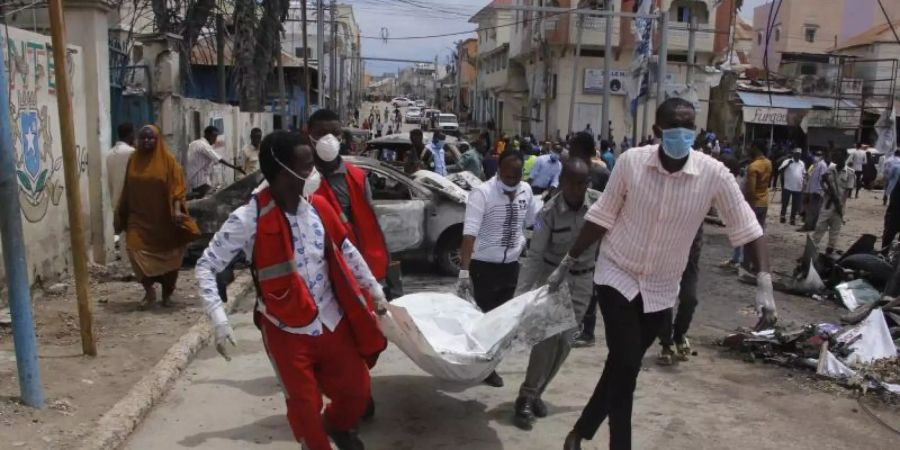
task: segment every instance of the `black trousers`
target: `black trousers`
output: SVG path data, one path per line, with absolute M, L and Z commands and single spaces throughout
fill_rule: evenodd
M 863 171 L 861 170 L 857 170 L 859 171 L 855 171 L 855 178 L 856 196 L 858 199 L 859 192 L 860 190 L 863 186 Z
M 667 315 L 666 310 L 645 314 L 641 294 L 629 301 L 619 291 L 609 286 L 601 285 L 594 288 L 594 296 L 598 298 L 599 307 L 604 320 L 608 356 L 601 376 L 589 401 L 575 425 L 574 429 L 583 439 L 592 439 L 602 422 L 609 416 L 610 438 L 610 450 L 624 450 L 631 449 L 631 421 L 633 396 L 643 357 L 648 347 L 653 343 Z
M 696 236 L 692 244 L 687 264 L 681 278 L 677 309 L 673 322 L 671 309 L 666 310 L 668 314 L 661 325 L 659 334 L 660 344 L 664 346 L 671 346 L 676 342 L 681 342 L 688 331 L 695 311 L 698 304 L 697 288 L 699 275 L 699 259 L 702 247 L 702 229 Z
M 597 310 L 597 296 L 592 296 L 589 305 L 582 322 L 581 333 L 582 338 L 593 340 L 595 338 L 595 334 Z
M 782 193 L 781 204 L 780 219 L 785 219 L 789 203 L 791 207 L 790 220 L 794 221 L 800 207 L 802 193 L 798 191 L 791 191 L 783 188 Z
M 513 297 L 517 283 L 519 268 L 519 262 L 503 263 L 494 263 L 472 260 L 469 267 L 475 302 L 483 312 L 487 312 L 501 305 Z

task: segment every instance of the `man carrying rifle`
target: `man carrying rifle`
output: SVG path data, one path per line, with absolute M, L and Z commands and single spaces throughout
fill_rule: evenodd
M 854 171 L 846 166 L 847 154 L 847 149 L 835 149 L 832 153 L 833 164 L 826 173 L 822 181 L 825 198 L 823 206 L 819 216 L 813 236 L 814 242 L 818 245 L 827 230 L 829 234 L 828 243 L 825 253 L 829 255 L 834 251 L 845 216 L 845 202 L 854 188 L 855 176 Z

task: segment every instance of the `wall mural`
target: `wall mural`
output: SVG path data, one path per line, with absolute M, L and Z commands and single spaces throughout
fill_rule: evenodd
M 45 43 L 10 37 L 7 42 L 7 66 L 10 94 L 10 113 L 14 145 L 16 149 L 16 169 L 22 213 L 28 222 L 35 223 L 44 219 L 51 204 L 58 207 L 64 190 L 62 175 L 62 157 L 53 154 L 54 134 L 49 107 L 56 108 L 55 102 L 51 105 L 48 100 L 55 98 L 54 70 L 52 53 Z M 75 60 L 70 53 L 67 58 L 69 76 L 71 80 L 75 69 Z

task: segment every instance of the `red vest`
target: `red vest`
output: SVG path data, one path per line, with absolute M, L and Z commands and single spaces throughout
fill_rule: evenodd
M 267 313 L 288 327 L 301 327 L 309 325 L 318 315 L 317 306 L 304 281 L 297 271 L 291 229 L 284 214 L 274 201 L 268 187 L 255 195 L 258 208 L 257 232 L 254 246 L 253 267 L 256 272 L 258 291 Z M 309 201 L 318 213 L 325 230 L 324 243 L 325 259 L 328 265 L 328 274 L 335 297 L 344 314 L 343 320 L 347 320 L 351 328 L 358 351 L 365 358 L 375 356 L 386 348 L 387 342 L 380 330 L 374 312 L 374 305 L 368 293 L 361 289 L 345 261 L 339 246 L 349 236 L 336 213 L 324 198 L 314 194 Z
M 389 260 L 389 256 L 383 234 L 365 192 L 366 178 L 365 172 L 349 162 L 344 162 L 347 172 L 345 178 L 350 198 L 351 210 L 352 217 L 347 219 L 333 190 L 324 177 L 317 194 L 327 199 L 333 210 L 338 212 L 348 232 L 350 240 L 363 256 L 376 279 L 381 280 L 386 276 Z

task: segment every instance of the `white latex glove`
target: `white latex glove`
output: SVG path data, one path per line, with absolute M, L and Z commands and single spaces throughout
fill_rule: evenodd
M 459 270 L 458 280 L 456 286 L 456 295 L 459 297 L 471 302 L 473 300 L 472 293 L 472 287 L 470 278 L 468 270 Z
M 236 343 L 234 337 L 234 333 L 232 327 L 226 322 L 215 325 L 215 343 L 218 353 L 227 361 L 231 361 L 231 357 L 229 356 L 226 343 L 230 343 L 234 347 L 236 347 Z
M 376 292 L 370 292 L 373 301 L 376 314 L 381 315 L 386 314 L 387 310 L 387 306 L 388 302 L 382 288 L 379 285 L 379 288 L 373 290 Z
M 756 305 L 757 312 L 760 316 L 760 319 L 756 326 L 757 330 L 772 328 L 777 320 L 776 307 L 774 299 L 774 292 L 771 274 L 767 272 L 759 272 L 757 276 Z
M 557 291 L 562 283 L 567 279 L 570 270 L 576 259 L 567 254 L 560 263 L 560 264 L 550 275 L 547 280 L 549 291 Z

